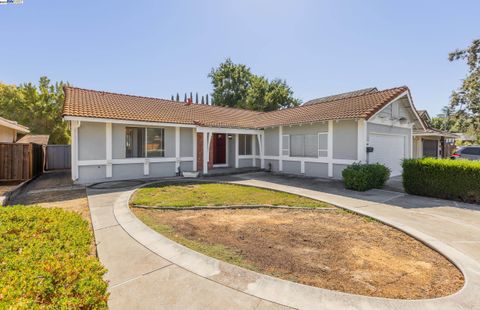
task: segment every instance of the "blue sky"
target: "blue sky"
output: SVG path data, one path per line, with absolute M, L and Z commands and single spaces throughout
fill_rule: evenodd
M 38 80 L 39 76 L 46 75 L 53 80 L 63 80 L 79 87 L 156 97 L 170 98 L 171 94 L 197 91 L 201 94 L 212 92 L 207 73 L 227 57 L 250 66 L 253 72 L 272 78 L 285 78 L 297 97 L 305 101 L 317 97 L 373 86 L 384 88 L 406 85 L 410 87 L 416 107 L 428 109 L 435 116 L 448 101 L 451 91 L 459 85 L 467 70 L 465 63 L 448 63 L 447 56 L 450 51 L 468 46 L 474 38 L 480 38 L 480 1 L 275 1 L 271 0 L 165 1 L 44 1 L 24 0 L 24 5 L 0 5 L 0 81 L 14 84 Z

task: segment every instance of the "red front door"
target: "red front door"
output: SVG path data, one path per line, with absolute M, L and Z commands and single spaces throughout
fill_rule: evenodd
M 226 142 L 227 137 L 226 134 L 213 134 L 213 142 L 212 140 L 213 148 L 213 163 L 214 165 L 221 164 L 226 164 L 226 146 L 227 140 Z

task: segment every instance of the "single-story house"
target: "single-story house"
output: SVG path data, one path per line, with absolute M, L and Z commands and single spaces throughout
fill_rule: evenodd
M 0 143 L 13 143 L 17 141 L 17 137 L 18 133 L 23 134 L 29 133 L 29 128 L 25 126 L 23 126 L 14 121 L 13 121 L 0 117 Z
M 301 106 L 269 112 L 258 112 L 241 109 L 180 102 L 70 87 L 65 87 L 64 119 L 70 122 L 72 138 L 72 179 L 80 183 L 150 177 L 175 176 L 180 171 L 198 171 L 205 175 L 220 167 L 240 168 L 245 167 L 256 167 L 282 173 L 321 177 L 341 178 L 342 169 L 355 162 L 379 162 L 388 166 L 394 175 L 401 175 L 401 159 L 413 157 L 413 130 L 427 130 L 413 104 L 409 89 L 405 86 L 384 90 L 371 89 L 316 99 Z
M 413 132 L 413 153 L 415 158 L 431 157 L 438 158 L 447 158 L 454 152 L 456 135 L 448 132 L 439 130 L 431 127 L 431 118 L 426 110 L 418 110 L 418 113 L 426 129 L 415 128 Z

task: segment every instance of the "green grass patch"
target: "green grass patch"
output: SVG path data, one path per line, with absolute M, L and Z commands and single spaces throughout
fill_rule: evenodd
M 246 262 L 242 256 L 235 251 L 219 244 L 212 244 L 190 240 L 179 234 L 177 234 L 173 228 L 167 225 L 156 223 L 154 218 L 142 212 L 136 212 L 136 214 L 140 220 L 155 231 L 176 242 L 195 251 L 220 260 L 246 268 L 251 270 L 258 271 L 254 266 Z
M 137 205 L 175 207 L 212 206 L 235 205 L 272 205 L 276 206 L 281 205 L 296 207 L 308 207 L 312 208 L 333 207 L 330 204 L 292 194 L 253 187 L 231 184 L 206 183 L 208 184 L 191 184 L 156 186 L 147 187 L 139 189 L 134 195 L 132 199 L 132 203 Z
M 81 218 L 78 214 L 54 208 L 50 209 L 31 206 L 0 207 L 0 309 L 11 308 L 34 309 L 39 308 L 72 309 L 106 309 L 108 296 L 107 289 L 107 283 L 102 278 L 106 270 L 94 256 L 90 255 L 92 236 L 88 222 Z

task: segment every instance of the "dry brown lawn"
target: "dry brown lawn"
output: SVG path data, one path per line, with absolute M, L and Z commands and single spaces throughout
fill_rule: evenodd
M 372 296 L 406 299 L 418 299 L 439 297 L 451 294 L 459 290 L 463 285 L 463 277 L 459 270 L 440 254 L 420 242 L 397 230 L 371 219 L 359 216 L 342 210 L 301 210 L 269 209 L 186 210 L 173 211 L 132 208 L 136 215 L 148 225 L 174 240 L 201 252 L 256 271 L 308 285 L 350 293 Z

